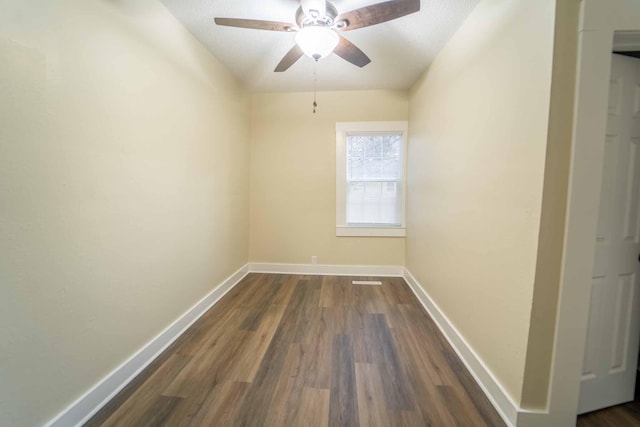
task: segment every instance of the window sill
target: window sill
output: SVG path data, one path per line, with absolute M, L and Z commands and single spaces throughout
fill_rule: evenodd
M 338 226 L 336 228 L 336 237 L 347 237 L 349 236 L 354 237 L 406 237 L 406 227 L 360 227 Z

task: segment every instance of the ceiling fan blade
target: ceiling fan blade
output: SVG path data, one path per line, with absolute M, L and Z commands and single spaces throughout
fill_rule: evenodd
M 217 17 L 213 19 L 217 25 L 252 29 L 256 29 L 274 31 L 282 31 L 286 32 L 293 31 L 298 27 L 294 24 L 284 23 L 280 22 L 260 20 L 225 18 L 219 18 Z
M 291 50 L 286 54 L 277 66 L 274 71 L 277 72 L 281 72 L 285 71 L 293 65 L 298 59 L 304 55 L 304 53 L 300 47 L 296 43 Z
M 365 53 L 352 43 L 344 37 L 340 36 L 340 41 L 338 45 L 335 49 L 333 53 L 334 53 L 349 62 L 361 68 L 371 62 L 371 61 Z
M 420 10 L 420 0 L 392 0 L 357 9 L 341 14 L 336 18 L 337 28 L 343 31 L 348 31 L 373 25 L 399 18 L 417 12 Z

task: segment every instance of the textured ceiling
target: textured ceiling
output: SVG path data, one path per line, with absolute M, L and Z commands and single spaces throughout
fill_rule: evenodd
M 173 15 L 251 90 L 260 92 L 277 91 L 305 91 L 313 89 L 314 70 L 317 66 L 317 90 L 407 89 L 429 65 L 446 42 L 455 32 L 475 6 L 479 0 L 422 0 L 420 12 L 378 25 L 341 33 L 366 53 L 373 62 L 360 69 L 333 54 L 315 64 L 312 59 L 305 56 L 283 73 L 274 73 L 273 69 L 294 44 L 294 33 L 288 33 L 216 26 L 213 21 L 214 17 L 258 19 L 295 23 L 295 15 L 299 0 L 161 0 Z M 337 0 L 333 2 L 339 13 L 380 2 L 380 0 Z

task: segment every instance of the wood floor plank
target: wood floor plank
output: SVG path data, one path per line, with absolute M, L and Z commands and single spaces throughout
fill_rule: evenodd
M 321 389 L 305 387 L 302 392 L 300 400 L 300 404 L 295 418 L 292 424 L 287 425 L 311 427 L 327 427 L 329 424 L 329 413 L 330 391 L 327 389 Z
M 274 276 L 269 282 L 252 290 L 253 295 L 251 299 L 247 301 L 248 308 L 247 313 L 245 318 L 240 326 L 240 329 L 256 331 L 261 323 L 263 317 L 271 306 L 272 302 L 278 294 L 283 284 L 279 276 Z
M 403 427 L 436 427 L 431 424 L 425 423 L 420 412 L 416 411 L 400 411 L 398 423 Z
M 578 416 L 576 427 L 635 427 L 640 426 L 640 399 L 638 399 L 638 391 L 636 391 L 636 399 L 635 401 L 596 411 Z
M 229 372 L 235 358 L 244 351 L 244 347 L 254 332 L 246 331 L 236 331 L 238 339 L 226 345 L 211 351 L 208 358 L 200 359 L 205 369 L 194 366 L 191 361 L 167 388 L 163 391 L 162 395 L 181 397 L 183 400 L 167 418 L 167 425 L 189 425 L 192 421 L 203 408 L 208 397 L 213 393 L 218 393 L 220 386 L 229 380 Z
M 218 313 L 212 317 L 211 325 L 215 325 L 215 327 L 202 326 L 197 328 L 190 340 L 184 343 L 176 352 L 185 355 L 193 356 L 204 348 L 208 347 L 214 342 L 220 338 L 224 331 L 233 328 L 237 328 L 241 320 L 240 313 L 242 312 L 234 308 L 230 308 L 224 312 Z M 208 323 L 209 319 L 204 322 Z
M 408 304 L 414 304 L 418 306 L 420 305 L 410 288 L 402 277 L 390 277 L 389 280 L 389 288 L 397 300 L 397 304 L 401 305 Z
M 317 310 L 320 305 L 321 282 L 322 278 L 318 276 L 301 283 L 297 286 L 304 286 L 304 291 L 305 297 L 299 301 L 299 307 L 297 307 L 297 319 L 293 333 L 293 342 L 300 343 L 310 326 L 310 324 L 313 320 L 313 315 Z
M 307 330 L 303 334 L 300 344 L 303 356 L 301 361 L 304 383 L 307 387 L 322 389 L 329 389 L 330 385 L 332 367 L 331 362 L 333 339 L 334 334 L 333 325 L 332 311 L 326 308 L 316 307 L 311 315 L 311 320 L 307 326 Z
M 442 397 L 437 391 L 437 387 L 443 384 L 441 380 L 433 382 L 432 378 L 440 378 L 431 372 L 432 369 L 442 370 L 448 368 L 443 366 L 435 368 L 430 364 L 424 362 L 423 354 L 409 351 L 408 350 L 413 342 L 413 338 L 406 340 L 404 337 L 408 336 L 408 332 L 396 329 L 391 332 L 400 356 L 403 361 L 403 365 L 413 392 L 413 397 L 421 415 L 424 425 L 435 426 L 442 426 L 456 425 L 455 417 L 450 412 L 462 409 L 457 407 L 448 409 L 442 401 Z M 499 426 L 504 424 L 499 418 L 494 425 Z M 429 349 L 428 353 L 433 353 L 432 349 Z
M 321 288 L 319 305 L 320 307 L 329 308 L 336 306 L 336 300 L 333 295 L 339 291 L 339 286 L 337 282 L 337 278 L 328 277 L 324 277 L 322 283 Z
M 210 342 L 194 355 L 190 361 L 166 388 L 162 391 L 164 395 L 186 398 L 207 393 L 211 387 L 218 383 L 229 379 L 230 370 L 236 359 L 244 350 L 255 333 L 248 331 L 230 329 L 219 335 L 216 334 L 217 339 Z
M 299 278 L 298 276 L 292 275 L 278 275 L 282 281 L 282 285 L 277 292 L 272 300 L 272 304 L 277 305 L 285 305 L 289 304 L 290 299 L 292 295 L 296 288 Z
M 390 412 L 386 405 L 386 401 L 383 390 L 383 386 L 378 366 L 374 364 L 360 363 L 356 363 L 355 367 L 357 391 L 358 411 L 359 418 L 361 425 L 375 427 L 387 427 L 392 426 L 392 420 L 394 420 L 394 414 Z
M 429 378 L 430 382 L 435 385 L 450 385 L 454 380 L 455 374 L 443 358 L 441 351 L 428 340 L 423 338 L 423 334 L 417 333 L 414 328 L 408 328 L 406 329 L 395 329 L 393 332 L 394 341 L 398 349 L 403 352 L 404 357 L 410 360 L 414 361 L 414 365 Z M 426 347 L 431 351 L 423 351 Z
M 470 425 L 480 427 L 488 427 L 482 417 L 472 407 L 473 403 L 467 398 L 463 397 L 453 386 L 436 386 L 437 392 L 444 407 L 449 408 L 459 408 L 459 410 L 450 410 L 449 413 L 453 415 L 457 425 L 465 426 Z
M 351 337 L 354 353 L 354 360 L 358 363 L 382 363 L 384 360 L 383 355 L 377 351 L 376 346 L 375 332 L 371 326 L 368 316 L 372 315 L 365 312 L 361 306 L 356 308 L 349 308 L 347 312 L 347 318 L 346 333 Z
M 294 275 L 252 273 L 247 276 L 196 322 L 142 373 L 86 424 L 90 426 L 136 426 L 140 425 L 195 426 L 373 426 L 504 426 L 503 422 L 403 280 L 399 278 Z M 351 285 L 351 280 L 381 280 L 382 286 Z M 625 422 L 634 418 L 627 413 L 617 417 Z
M 482 416 L 486 424 L 490 426 L 503 424 L 502 419 L 491 404 L 466 368 L 451 348 L 446 348 L 444 351 L 447 363 L 456 374 L 456 379 L 458 383 L 453 383 L 454 386 L 461 385 L 460 391 L 468 398 L 472 401 L 478 414 Z
M 308 279 L 300 279 L 297 284 L 294 292 L 284 313 L 280 324 L 261 362 L 260 366 L 248 391 L 238 417 L 235 421 L 238 426 L 255 426 L 262 425 L 263 417 L 267 413 L 287 354 L 282 349 L 288 349 L 300 329 L 299 322 L 307 322 L 303 315 L 309 308 L 318 303 L 319 295 L 319 289 L 310 288 Z M 317 291 L 317 300 L 313 292 Z
M 198 411 L 188 423 L 189 427 L 210 426 L 218 425 L 223 426 L 231 425 L 236 416 L 241 403 L 245 397 L 249 384 L 245 382 L 232 381 L 228 381 L 222 383 L 212 392 L 206 398 Z
M 344 276 L 325 276 L 323 278 L 321 292 L 321 307 L 350 307 L 354 306 L 355 302 L 354 286 L 350 282 L 356 278 Z
M 406 321 L 415 327 L 406 329 L 394 331 L 394 337 L 398 343 L 398 347 L 408 349 L 412 354 L 407 358 L 412 360 L 416 367 L 426 374 L 431 384 L 438 386 L 452 386 L 465 391 L 464 395 L 471 400 L 476 410 L 481 416 L 484 423 L 490 426 L 503 424 L 502 420 L 465 367 L 453 351 L 439 331 L 433 329 L 435 326 L 422 309 L 416 306 L 403 304 L 398 306 L 402 314 L 406 317 Z M 430 350 L 424 352 L 425 347 Z
M 168 424 L 167 419 L 173 411 L 175 407 L 181 403 L 182 398 L 160 396 L 162 395 L 156 397 L 151 407 L 146 410 L 139 419 L 135 421 L 135 426 L 148 426 L 150 427 Z
M 396 282 L 397 278 L 389 278 L 380 289 L 380 295 L 381 293 L 383 303 L 381 305 L 390 328 L 395 329 L 400 328 L 405 329 L 409 327 L 406 322 L 404 317 L 399 309 L 400 306 L 405 304 L 403 293 L 399 290 L 403 289 Z
M 366 316 L 366 328 L 371 331 L 371 336 L 373 341 L 372 350 L 374 354 L 378 355 L 377 361 L 379 365 L 383 388 L 388 404 L 396 410 L 414 410 L 414 404 L 412 396 L 412 392 L 406 379 L 403 367 L 399 358 L 384 315 L 380 314 L 371 314 Z
M 267 410 L 265 425 L 274 426 L 290 425 L 293 419 L 297 416 L 296 412 L 300 402 L 301 392 L 304 387 L 304 378 L 300 378 L 301 368 L 301 362 L 303 354 L 300 344 L 291 344 L 288 349 L 285 360 L 276 385 L 270 405 Z
M 116 426 L 126 424 L 128 420 L 135 420 L 140 418 L 144 412 L 151 408 L 160 394 L 162 389 L 176 377 L 191 359 L 188 355 L 173 354 L 129 396 L 122 400 L 117 397 L 111 403 L 114 405 L 108 405 L 85 424 L 87 426 Z
M 232 371 L 229 376 L 231 380 L 243 382 L 252 382 L 260 366 L 261 361 L 268 348 L 280 322 L 286 306 L 270 304 L 265 310 L 261 311 L 260 321 L 256 328 L 255 333 L 252 334 L 242 352 L 238 356 L 231 368 Z
M 342 427 L 359 426 L 357 402 L 357 390 L 355 374 L 355 366 L 351 341 L 349 335 L 335 335 L 333 343 L 332 372 L 330 398 L 330 402 L 329 421 L 331 426 Z

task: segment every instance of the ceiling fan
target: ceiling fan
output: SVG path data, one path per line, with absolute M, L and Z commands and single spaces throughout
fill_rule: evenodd
M 371 61 L 365 53 L 339 33 L 382 23 L 420 11 L 420 0 L 391 0 L 356 9 L 348 12 L 339 14 L 336 8 L 329 0 L 301 0 L 301 4 L 296 11 L 295 18 L 296 24 L 261 20 L 225 18 L 215 18 L 215 24 L 224 26 L 296 33 L 295 39 L 296 43 L 275 68 L 274 72 L 282 72 L 286 70 L 305 54 L 313 59 L 318 60 L 334 53 L 349 62 L 359 67 L 363 67 Z

